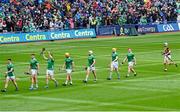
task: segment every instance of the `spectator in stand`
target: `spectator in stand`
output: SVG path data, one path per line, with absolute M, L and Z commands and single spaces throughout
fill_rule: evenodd
M 164 23 L 170 21 L 175 21 L 180 20 L 180 0 L 174 1 L 176 0 L 0 0 L 0 32 L 7 30 L 9 32 L 18 31 L 33 32 L 37 30 L 71 29 L 75 28 L 90 27 L 96 28 L 97 26 L 106 25 L 113 25 L 136 24 L 143 24 Z

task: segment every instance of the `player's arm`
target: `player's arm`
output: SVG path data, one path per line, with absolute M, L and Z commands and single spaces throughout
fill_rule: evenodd
M 118 61 L 118 56 L 116 56 L 116 60 L 115 58 L 114 62 Z
M 134 57 L 134 63 L 136 66 L 136 57 Z
M 13 72 L 14 69 L 12 67 L 10 70 L 5 73 L 7 74 Z
M 171 51 L 169 50 L 170 51 L 165 54 L 167 56 L 171 54 Z
M 39 63 L 37 63 L 37 73 L 39 73 L 39 67 L 40 69 Z
M 66 65 L 65 61 L 62 67 L 63 71 L 65 69 Z
M 97 60 L 93 59 L 93 62 L 91 66 L 92 67 L 95 65 L 96 61 Z
M 49 59 L 46 57 L 44 51 L 42 54 L 44 59 L 47 60 Z
M 50 51 L 48 53 L 51 59 L 54 60 L 54 59 Z
M 74 60 L 72 63 L 72 71 L 74 71 L 74 66 L 75 68 Z

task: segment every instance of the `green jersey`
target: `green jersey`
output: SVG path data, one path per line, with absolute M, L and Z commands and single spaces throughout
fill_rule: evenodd
M 72 69 L 73 59 L 71 59 L 70 57 L 65 59 L 65 63 L 66 69 Z
M 50 59 L 50 57 L 47 61 L 47 69 L 50 70 L 54 70 L 54 59 Z
M 114 61 L 118 55 L 116 52 L 113 52 L 112 55 L 112 61 Z
M 35 59 L 31 59 L 30 64 L 31 69 L 37 69 L 38 63 L 38 61 L 34 58 Z
M 13 70 L 13 71 L 8 73 L 7 75 L 10 76 L 14 76 L 14 72 L 13 74 L 14 70 L 14 65 L 11 63 L 7 65 L 7 69 L 9 72 L 12 68 Z
M 94 62 L 94 58 L 95 59 L 94 55 L 89 55 L 88 58 L 88 64 L 89 68 Z
M 128 53 L 127 56 L 128 62 L 130 62 L 134 61 L 134 54 L 132 53 Z

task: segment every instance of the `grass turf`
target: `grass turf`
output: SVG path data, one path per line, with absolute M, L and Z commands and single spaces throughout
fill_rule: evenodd
M 7 93 L 0 93 L 0 111 L 7 111 L 5 110 L 16 111 L 24 110 L 31 111 L 51 111 L 55 110 L 68 111 L 81 111 L 85 110 L 92 111 L 96 110 L 101 111 L 124 110 L 129 111 L 134 110 L 138 111 L 143 110 L 180 110 L 180 69 L 173 66 L 169 66 L 168 72 L 164 72 L 162 62 L 163 58 L 161 52 L 163 48 L 162 43 L 168 42 L 172 51 L 172 56 L 175 61 L 179 63 L 180 45 L 180 33 L 172 33 L 170 34 L 160 34 L 146 35 L 137 37 L 123 38 L 94 39 L 80 40 L 70 40 L 64 41 L 44 42 L 2 45 L 0 47 L 0 88 L 3 88 L 4 84 L 4 78 L 3 74 L 6 70 L 6 61 L 8 57 L 13 59 L 15 67 L 15 72 L 20 91 L 16 92 L 14 91 L 14 87 L 11 82 Z M 108 81 L 106 79 L 109 73 L 108 67 L 111 57 L 111 51 L 112 47 L 117 47 L 121 62 L 127 53 L 127 48 L 132 48 L 137 60 L 137 64 L 136 68 L 138 75 L 137 77 L 124 78 L 127 72 L 127 63 L 122 66 L 120 66 L 121 80 L 117 80 L 116 74 L 113 74 L 113 80 Z M 43 47 L 53 52 L 55 59 L 55 76 L 60 84 L 58 88 L 55 88 L 53 82 L 50 82 L 50 86 L 48 89 L 44 89 L 45 83 L 45 79 L 46 63 L 39 54 Z M 30 81 L 29 76 L 22 74 L 27 71 L 31 53 L 37 53 L 36 57 L 40 63 L 39 90 L 29 91 Z M 73 86 L 64 87 L 60 85 L 65 81 L 65 74 L 63 71 L 59 72 L 58 67 L 64 63 L 64 53 L 69 51 L 76 65 L 73 75 Z M 92 74 L 87 85 L 83 84 L 82 81 L 85 77 L 85 72 L 82 68 L 87 65 L 87 56 L 88 50 L 93 50 L 95 54 L 97 63 L 96 66 L 98 78 L 98 82 L 94 83 Z

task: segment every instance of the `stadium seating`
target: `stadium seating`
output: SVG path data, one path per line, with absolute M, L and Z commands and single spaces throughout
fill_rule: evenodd
M 180 0 L 174 1 L 176 0 L 0 0 L 0 32 L 34 32 L 40 30 L 48 30 L 65 29 L 69 29 L 89 27 L 96 28 L 96 26 L 109 25 L 113 25 L 136 24 L 143 24 L 162 23 L 170 21 L 175 21 L 180 20 Z

